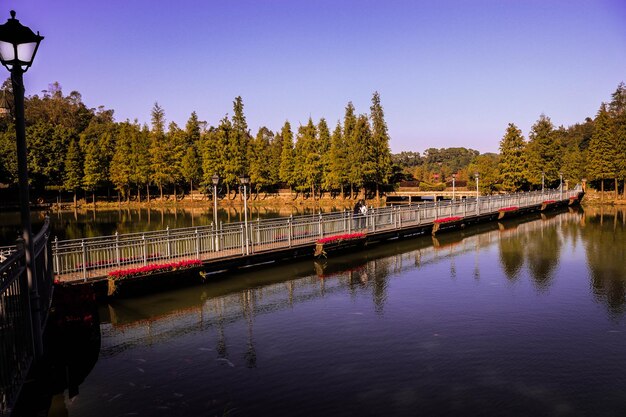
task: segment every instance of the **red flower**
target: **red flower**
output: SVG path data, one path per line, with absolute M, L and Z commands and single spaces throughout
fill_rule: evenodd
M 554 200 L 547 200 L 542 202 L 544 203 L 542 204 L 549 204 L 556 203 L 556 201 Z
M 458 221 L 464 219 L 461 217 L 447 217 L 445 218 L 440 218 L 435 220 L 434 223 L 440 223 L 438 224 L 452 222 Z
M 358 239 L 365 237 L 365 233 L 353 233 L 351 234 L 347 234 L 331 236 L 323 238 L 317 240 L 316 243 L 321 244 L 329 243 L 331 242 L 347 240 Z
M 501 208 L 497 211 L 501 212 L 504 212 L 515 211 L 519 209 L 519 207 L 515 206 L 510 207 Z
M 180 269 L 184 269 L 202 265 L 202 260 L 183 260 L 183 261 L 165 264 L 153 264 L 140 267 L 121 270 L 115 270 L 108 273 L 109 278 L 118 279 L 136 276 L 146 275 L 157 272 L 166 272 Z

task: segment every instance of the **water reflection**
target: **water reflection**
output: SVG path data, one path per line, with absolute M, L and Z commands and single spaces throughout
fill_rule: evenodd
M 346 256 L 296 262 L 219 278 L 203 285 L 134 299 L 116 300 L 100 307 L 102 342 L 98 367 L 90 374 L 93 400 L 77 405 L 76 415 L 121 415 L 134 412 L 164 415 L 180 409 L 188 415 L 215 415 L 207 410 L 207 397 L 219 405 L 241 409 L 241 415 L 295 415 L 303 407 L 317 415 L 356 415 L 411 414 L 418 407 L 429 415 L 560 415 L 559 410 L 581 410 L 580 415 L 612 415 L 608 411 L 623 399 L 624 327 L 624 211 L 570 211 L 547 216 L 534 215 L 512 221 L 486 224 L 459 232 L 395 241 Z M 276 410 L 275 396 L 280 396 L 283 409 Z M 614 320 L 607 324 L 604 305 Z M 145 361 L 140 372 L 136 364 Z
M 581 213 L 574 212 L 548 217 L 536 217 L 496 224 L 486 224 L 462 233 L 443 234 L 436 237 L 428 236 L 374 247 L 357 255 L 284 265 L 254 273 L 231 277 L 196 288 L 131 300 L 117 300 L 108 306 L 104 314 L 110 344 L 103 346 L 103 354 L 108 355 L 115 354 L 137 343 L 152 343 L 159 338 L 175 338 L 187 332 L 213 329 L 216 335 L 215 346 L 216 360 L 232 361 L 225 329 L 231 324 L 243 320 L 248 332 L 245 362 L 250 367 L 256 366 L 258 360 L 254 345 L 254 322 L 260 316 L 346 291 L 355 299 L 363 293 L 370 293 L 374 313 L 384 315 L 389 295 L 388 288 L 391 277 L 442 263 L 448 263 L 449 279 L 456 279 L 459 266 L 463 270 L 469 266 L 473 268 L 472 274 L 476 279 L 480 278 L 480 254 L 486 248 L 497 245 L 504 274 L 512 282 L 518 280 L 526 263 L 532 282 L 538 291 L 545 291 L 552 285 L 554 272 L 559 262 L 563 225 L 580 223 Z M 456 260 L 470 254 L 474 265 L 469 265 L 463 260 Z
M 203 207 L 181 208 L 174 207 L 144 208 L 139 209 L 122 206 L 118 209 L 101 209 L 61 210 L 48 212 L 40 211 L 31 211 L 31 220 L 35 231 L 39 229 L 43 223 L 46 215 L 50 217 L 53 230 L 53 236 L 57 236 L 60 240 L 69 239 L 76 239 L 120 233 L 129 233 L 164 229 L 168 227 L 173 228 L 202 226 L 210 225 L 214 220 L 212 207 Z M 340 211 L 345 209 L 341 206 L 315 207 L 304 207 L 288 205 L 283 205 L 278 207 L 260 206 L 249 207 L 249 215 L 252 220 L 311 214 L 322 212 Z M 0 212 L 0 246 L 13 244 L 19 233 L 19 227 L 20 221 L 18 212 Z M 236 206 L 218 207 L 218 221 L 227 223 L 243 221 L 243 208 Z
M 598 301 L 606 304 L 612 315 L 622 315 L 625 309 L 626 295 L 626 246 L 626 210 L 613 207 L 601 207 L 586 210 L 584 222 L 585 227 L 581 228 L 581 236 L 584 242 L 591 279 L 591 286 L 594 295 Z

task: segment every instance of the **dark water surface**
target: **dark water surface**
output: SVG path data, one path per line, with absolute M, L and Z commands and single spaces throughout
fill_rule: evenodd
M 475 416 L 626 416 L 626 219 L 624 211 L 601 209 L 534 217 L 530 220 L 489 225 L 459 233 L 396 242 L 321 262 L 309 261 L 256 270 L 203 285 L 136 299 L 116 300 L 100 308 L 101 345 L 97 362 L 76 391 L 59 393 L 53 400 L 50 416 Z

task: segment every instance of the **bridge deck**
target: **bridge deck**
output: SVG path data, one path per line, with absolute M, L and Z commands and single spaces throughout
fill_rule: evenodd
M 263 262 L 286 257 L 311 256 L 316 241 L 321 237 L 356 232 L 365 232 L 369 241 L 418 233 L 431 228 L 437 219 L 448 217 L 461 217 L 465 223 L 477 222 L 497 215 L 500 209 L 517 207 L 521 210 L 531 210 L 554 204 L 566 204 L 570 198 L 577 198 L 578 190 L 562 191 L 551 190 L 547 192 L 521 193 L 459 200 L 454 202 L 417 204 L 370 209 L 365 217 L 356 217 L 351 213 L 333 213 L 227 224 L 220 228 L 208 227 L 175 229 L 160 231 L 56 242 L 53 247 L 53 259 L 57 280 L 67 282 L 105 279 L 108 273 L 115 270 L 193 259 L 201 260 L 207 269 L 216 270 Z

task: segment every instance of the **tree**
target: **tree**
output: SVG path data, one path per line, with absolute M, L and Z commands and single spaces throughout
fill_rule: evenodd
M 228 195 L 230 190 L 230 183 L 224 179 L 224 172 L 225 158 L 227 158 L 226 150 L 228 145 L 228 141 L 231 136 L 232 125 L 228 117 L 224 117 L 216 129 L 211 129 L 201 138 L 201 149 L 203 180 L 202 182 L 205 187 L 212 187 L 212 176 L 216 174 L 220 176 L 222 184 L 226 185 Z
M 78 143 L 75 139 L 72 139 L 66 153 L 64 168 L 64 188 L 67 190 L 72 191 L 74 196 L 73 200 L 75 208 L 77 204 L 77 190 L 82 186 L 83 168 L 83 160 Z
M 226 144 L 223 162 L 224 180 L 227 184 L 237 185 L 239 176 L 249 171 L 249 164 L 247 158 L 249 143 L 249 135 L 247 123 L 243 111 L 243 106 L 242 98 L 238 95 L 233 103 L 234 114 L 232 118 L 232 128 L 229 132 L 227 144 Z
M 354 181 L 357 181 L 360 176 L 358 164 L 360 160 L 360 145 L 355 136 L 355 131 L 357 120 L 352 102 L 349 102 L 345 109 L 343 128 L 343 139 L 347 148 L 351 151 L 347 153 L 346 178 L 347 181 L 350 185 L 350 198 L 353 198 Z
M 468 170 L 472 173 L 477 172 L 479 175 L 479 187 L 481 192 L 491 194 L 497 191 L 499 191 L 500 187 L 499 181 L 500 177 L 500 173 L 498 168 L 500 156 L 492 153 L 487 153 L 477 156 L 474 160 L 468 167 Z
M 341 124 L 338 122 L 333 132 L 331 139 L 329 173 L 326 179 L 329 188 L 339 188 L 342 198 L 345 198 L 344 189 L 344 185 L 348 181 L 347 177 L 349 162 L 347 157 L 348 151 L 342 132 Z
M 620 162 L 619 147 L 613 129 L 612 120 L 606 105 L 603 103 L 600 108 L 595 119 L 595 129 L 589 147 L 588 172 L 592 179 L 601 180 L 601 191 L 604 192 L 604 178 L 614 178 L 617 186 L 617 179 L 620 169 Z
M 83 180 L 83 186 L 92 192 L 92 200 L 95 207 L 95 190 L 104 184 L 108 177 L 107 173 L 108 169 L 106 157 L 106 153 L 102 151 L 99 142 L 89 142 L 86 146 L 86 150 L 84 163 Z
M 561 147 L 559 137 L 555 134 L 553 125 L 550 119 L 542 113 L 537 122 L 532 126 L 527 147 L 528 161 L 528 169 L 526 177 L 529 182 L 536 186 L 541 185 L 542 175 L 543 171 L 546 184 L 554 187 L 558 185 L 560 179 L 559 172 L 561 165 Z
M 307 124 L 299 127 L 295 149 L 294 177 L 297 188 L 301 191 L 309 190 L 314 199 L 316 195 L 315 188 L 320 181 L 321 167 L 321 159 L 318 151 L 317 130 L 310 117 Z
M 201 137 L 201 133 L 200 122 L 197 115 L 195 111 L 193 111 L 190 116 L 187 122 L 185 127 L 185 131 L 187 139 L 186 143 L 189 145 L 194 144 L 194 145 L 198 143 Z
M 317 125 L 318 137 L 318 152 L 320 156 L 320 186 L 321 190 L 330 190 L 331 187 L 329 179 L 331 166 L 331 155 L 330 151 L 331 145 L 331 135 L 326 121 L 323 117 Z
M 152 128 L 150 132 L 150 145 L 149 149 L 151 161 L 151 180 L 158 186 L 161 200 L 163 200 L 163 186 L 172 180 L 170 173 L 170 147 L 165 132 L 165 115 L 164 110 L 160 107 L 158 103 L 155 103 L 151 112 Z
M 270 183 L 271 171 L 270 156 L 270 145 L 274 135 L 272 131 L 265 127 L 261 127 L 256 136 L 251 143 L 248 158 L 250 166 L 249 173 L 251 181 L 255 188 L 257 195 L 261 189 L 266 188 Z
M 181 172 L 182 176 L 190 185 L 190 192 L 193 202 L 193 184 L 198 181 L 202 178 L 201 165 L 201 161 L 196 150 L 196 146 L 192 144 L 188 147 L 184 156 L 182 159 L 181 168 Z
M 289 186 L 291 190 L 295 183 L 294 172 L 294 150 L 293 135 L 290 123 L 286 121 L 281 131 L 282 144 L 281 158 L 279 176 L 281 181 Z
M 512 192 L 517 191 L 524 187 L 526 183 L 525 175 L 527 168 L 527 162 L 525 152 L 526 144 L 521 131 L 515 124 L 509 123 L 505 134 L 500 143 L 500 160 L 499 164 L 500 178 L 503 190 Z
M 134 137 L 136 126 L 127 121 L 121 124 L 114 154 L 111 163 L 109 171 L 109 178 L 117 190 L 125 199 L 129 198 L 130 185 L 133 180 L 134 169 L 136 169 L 133 159 Z
M 389 143 L 390 139 L 386 122 L 384 118 L 384 112 L 380 100 L 380 96 L 378 92 L 374 92 L 372 99 L 372 104 L 370 108 L 370 114 L 372 125 L 372 143 L 371 152 L 373 152 L 374 168 L 373 181 L 375 182 L 376 194 L 376 198 L 380 199 L 380 185 L 386 185 L 391 174 L 391 170 L 392 164 Z

